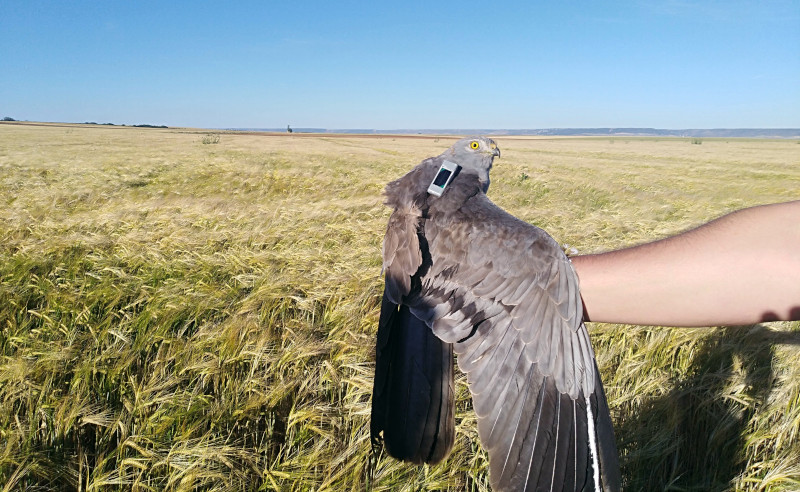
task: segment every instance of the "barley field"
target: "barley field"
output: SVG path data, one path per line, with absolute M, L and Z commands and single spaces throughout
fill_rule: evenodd
M 487 456 L 480 446 L 464 378 L 457 380 L 457 439 L 453 455 L 436 467 L 413 467 L 371 452 L 368 427 L 373 368 L 373 346 L 382 288 L 380 246 L 389 211 L 382 203 L 382 187 L 428 156 L 439 154 L 456 139 L 424 137 L 240 134 L 194 130 L 68 125 L 0 124 L 0 490 L 271 491 L 343 490 L 362 491 L 488 491 Z M 800 479 L 800 323 L 775 322 L 743 327 L 663 328 L 597 324 L 589 327 L 608 394 L 627 490 L 715 491 L 799 490 Z M 800 198 L 800 146 L 797 141 L 692 139 L 498 137 L 503 157 L 495 163 L 489 196 L 502 207 L 587 254 L 665 237 L 745 206 Z

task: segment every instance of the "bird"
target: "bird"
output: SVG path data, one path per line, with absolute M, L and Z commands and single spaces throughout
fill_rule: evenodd
M 494 139 L 478 136 L 459 139 L 439 156 L 427 158 L 385 188 L 385 204 L 392 208 L 382 246 L 384 285 L 375 349 L 375 366 L 370 427 L 371 442 L 377 453 L 382 445 L 391 457 L 416 464 L 436 464 L 447 458 L 455 442 L 454 354 L 460 370 L 466 374 L 481 443 L 489 456 L 489 479 L 494 491 L 570 490 L 618 491 L 621 486 L 618 457 L 609 409 L 584 318 L 578 279 L 570 261 L 558 243 L 543 230 L 517 218 L 493 203 L 487 196 L 493 162 L 501 153 Z

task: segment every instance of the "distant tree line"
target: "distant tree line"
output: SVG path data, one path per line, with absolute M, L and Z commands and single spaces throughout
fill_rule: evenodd
M 104 123 L 100 124 L 96 122 L 85 122 L 82 124 L 93 125 L 99 125 L 122 126 L 140 127 L 147 128 L 169 128 L 168 126 L 164 125 L 136 124 L 138 125 L 127 125 L 123 124 L 119 125 L 112 123 Z
M 154 128 L 169 128 L 168 126 L 164 125 L 136 124 L 138 125 L 129 125 L 133 127 Z M 117 125 L 113 123 L 102 123 L 102 124 L 95 122 L 85 122 L 82 124 L 93 125 L 97 125 L 120 126 L 129 126 L 124 124 L 120 125 Z M 11 117 L 6 116 L 2 118 L 2 121 L 10 122 L 19 121 Z

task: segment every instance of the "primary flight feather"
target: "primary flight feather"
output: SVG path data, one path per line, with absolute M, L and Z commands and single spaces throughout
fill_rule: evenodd
M 511 216 L 486 197 L 493 159 L 501 154 L 494 140 L 483 137 L 461 139 L 441 155 L 423 161 L 403 177 L 386 185 L 386 204 L 393 208 L 382 247 L 385 285 L 378 330 L 371 428 L 372 442 L 377 445 L 382 441 L 391 456 L 418 464 L 439 462 L 449 454 L 455 437 L 453 366 L 453 354 L 458 354 L 458 366 L 467 376 L 482 445 L 489 453 L 491 484 L 496 491 L 561 490 L 619 490 L 620 484 L 617 454 L 609 412 L 583 316 L 577 276 L 558 243 L 542 230 Z

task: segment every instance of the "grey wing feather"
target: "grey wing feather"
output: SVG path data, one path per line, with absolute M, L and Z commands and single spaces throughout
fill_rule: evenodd
M 417 231 L 419 215 L 420 211 L 414 210 L 396 211 L 390 217 L 383 245 L 383 268 L 387 278 L 386 287 L 389 298 L 396 304 L 401 304 L 402 297 L 410 292 L 410 284 L 412 276 L 416 273 L 422 263 L 422 258 Z
M 597 459 L 603 490 L 619 490 L 619 475 L 613 431 L 588 334 L 583 323 L 577 276 L 557 243 L 543 231 L 514 218 L 491 203 L 483 194 L 469 201 L 458 218 L 437 224 L 435 214 L 425 225 L 432 266 L 423 279 L 416 310 L 418 316 L 427 321 L 437 336 L 453 343 L 460 370 L 467 373 L 481 439 L 490 456 L 490 480 L 496 490 L 594 490 L 594 464 Z M 592 426 L 598 442 L 590 449 L 588 426 Z M 587 404 L 592 405 L 594 422 L 588 422 Z

